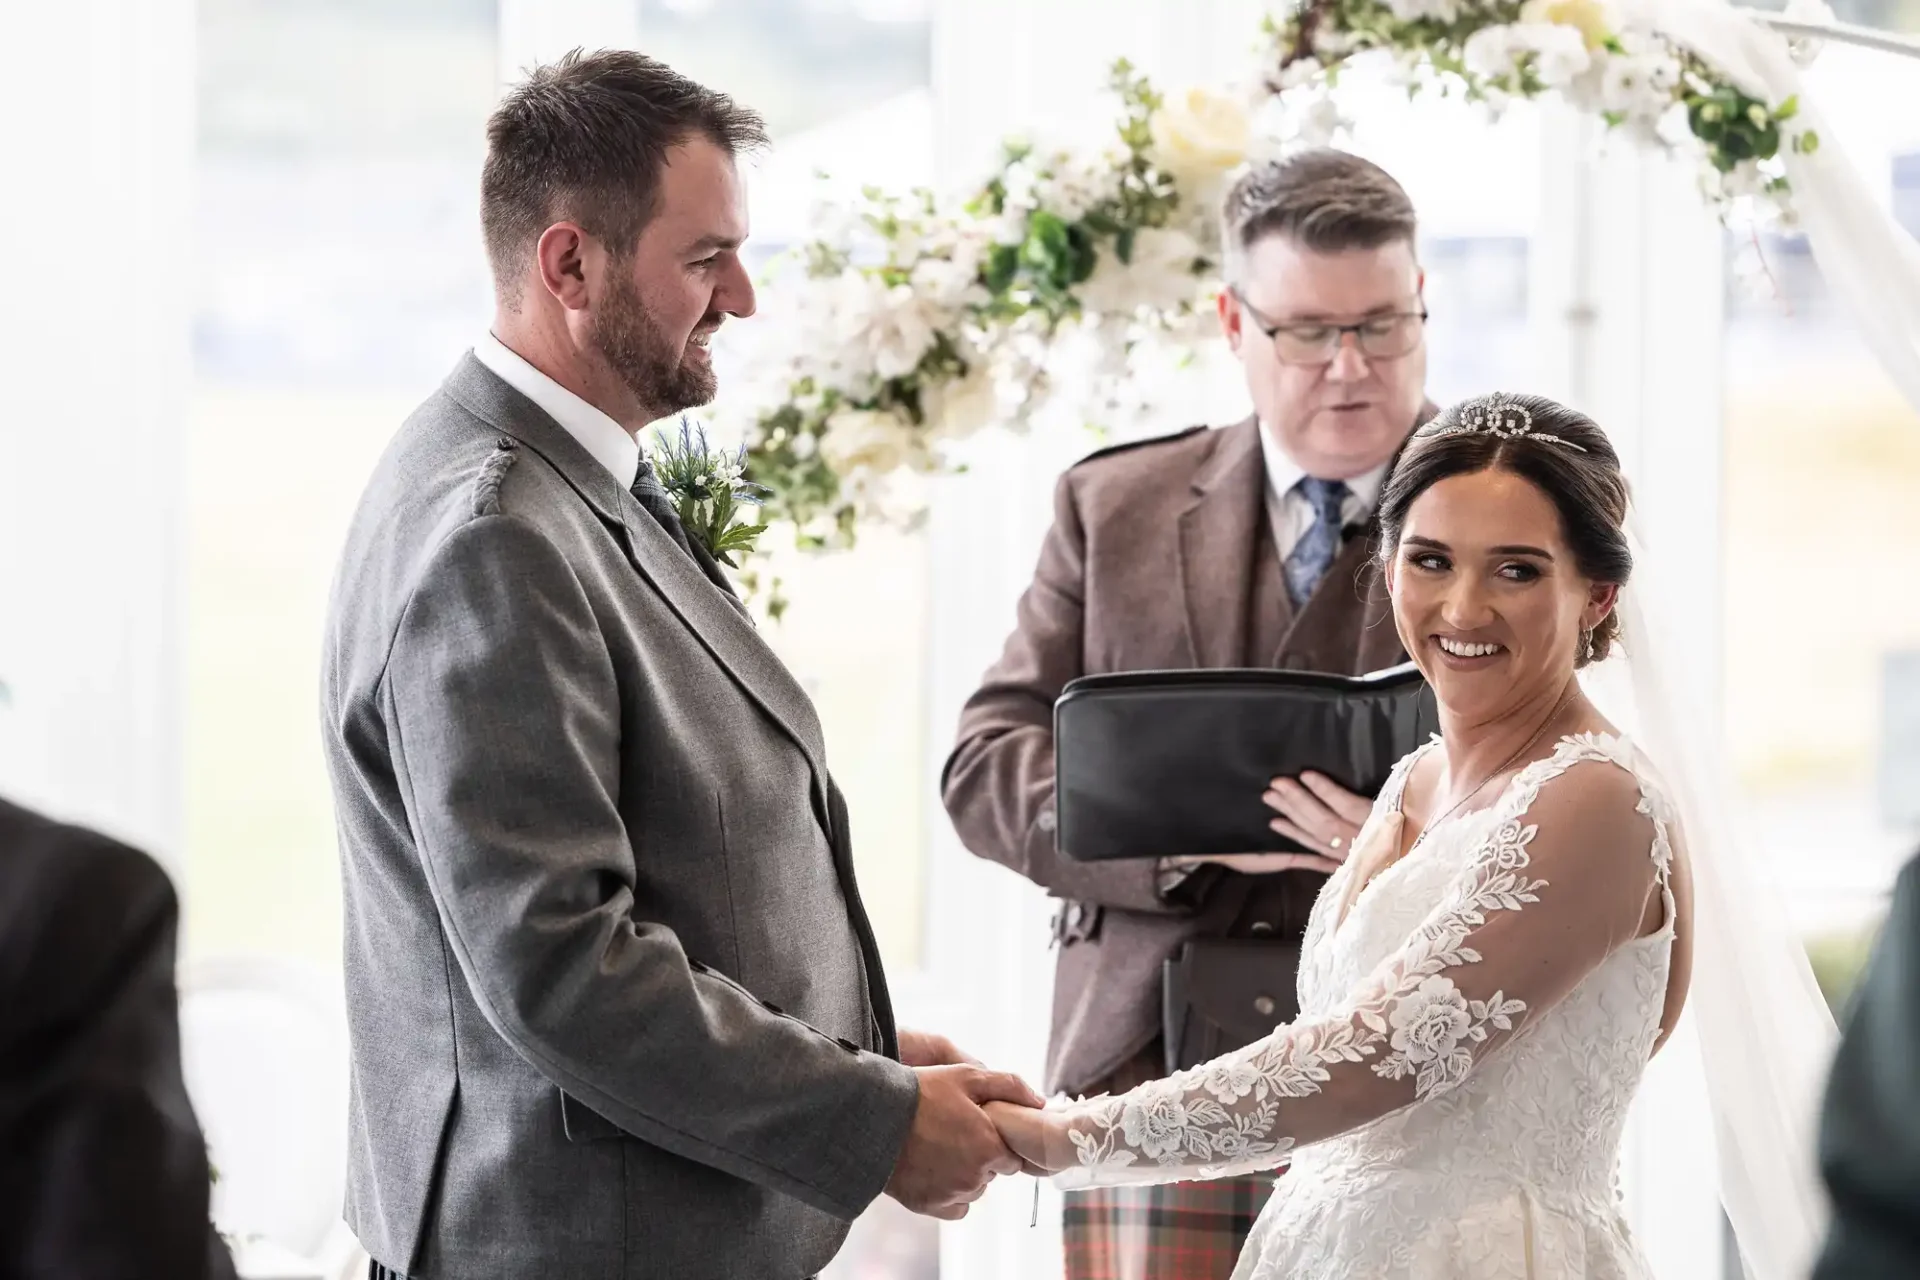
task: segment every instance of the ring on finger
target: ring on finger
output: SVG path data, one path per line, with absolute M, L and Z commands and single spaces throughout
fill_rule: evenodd
M 1343 848 L 1345 842 L 1343 838 L 1337 835 L 1329 838 L 1328 843 L 1330 848 L 1336 852 Z

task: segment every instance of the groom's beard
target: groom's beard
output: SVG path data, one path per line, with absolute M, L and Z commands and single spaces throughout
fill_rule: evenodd
M 717 391 L 716 375 L 708 361 L 691 362 L 674 346 L 647 310 L 634 284 L 616 274 L 612 287 L 597 310 L 589 337 L 593 345 L 639 401 L 662 418 L 712 401 Z

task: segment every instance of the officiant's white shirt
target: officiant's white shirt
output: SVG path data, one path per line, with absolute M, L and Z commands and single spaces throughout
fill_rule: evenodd
M 1295 547 L 1311 528 L 1315 519 L 1313 507 L 1297 486 L 1308 474 L 1285 454 L 1263 421 L 1258 426 L 1267 479 L 1266 506 L 1270 528 L 1280 560 L 1284 563 Z M 1342 507 L 1342 520 L 1345 525 L 1359 524 L 1369 518 L 1378 500 L 1389 465 L 1383 464 L 1376 469 L 1346 481 L 1350 492 Z
M 473 348 L 476 359 L 547 413 L 624 487 L 630 489 L 637 475 L 642 452 L 635 438 L 608 415 L 547 376 L 488 332 Z

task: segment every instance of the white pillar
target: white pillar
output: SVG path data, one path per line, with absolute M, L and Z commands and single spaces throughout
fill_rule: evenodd
M 1532 248 L 1533 306 L 1542 391 L 1589 413 L 1606 429 L 1621 453 L 1633 487 L 1636 518 L 1657 561 L 1664 649 L 1685 665 L 1681 673 L 1710 715 L 1703 731 L 1717 738 L 1721 700 L 1722 429 L 1724 234 L 1699 197 L 1693 165 L 1615 143 L 1597 155 L 1601 126 L 1560 108 L 1545 120 L 1541 225 Z M 1657 1274 L 1719 1277 L 1724 1261 L 1710 1121 L 1689 1019 L 1653 1065 L 1630 1120 L 1622 1164 L 1629 1216 Z
M 637 48 L 639 43 L 639 0 L 498 0 L 498 76 L 503 87 L 519 82 L 531 66 L 553 60 L 575 48 Z
M 68 0 L 64 3 L 0 5 L 0 45 L 14 54 L 0 86 L 0 171 L 8 174 L 8 199 L 0 202 L 0 240 L 14 247 L 19 287 L 0 323 L 0 380 L 9 398 L 0 422 L 0 677 L 10 692 L 0 704 L 0 793 L 108 830 L 151 851 L 177 871 L 180 854 L 180 534 L 193 243 L 191 220 L 195 28 L 193 0 Z

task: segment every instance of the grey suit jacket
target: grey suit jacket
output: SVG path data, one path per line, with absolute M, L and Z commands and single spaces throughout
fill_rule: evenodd
M 322 724 L 336 807 L 345 887 L 345 962 L 353 1063 L 348 1220 L 377 1261 L 417 1277 L 805 1277 L 821 1269 L 889 1177 L 918 1102 L 916 1077 L 900 1064 L 882 971 L 851 872 L 846 815 L 825 767 L 820 726 L 805 695 L 741 612 L 565 430 L 470 356 L 401 429 L 373 474 L 353 522 L 335 584 L 325 640 Z

